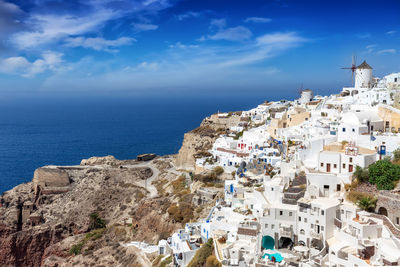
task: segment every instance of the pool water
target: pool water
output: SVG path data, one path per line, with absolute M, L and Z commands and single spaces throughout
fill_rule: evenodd
M 272 257 L 274 257 L 276 262 L 278 262 L 278 263 L 282 261 L 284 259 L 282 255 L 279 253 L 278 252 L 271 254 L 266 253 L 262 256 L 263 260 L 267 255 L 270 261 L 271 259 L 272 261 Z

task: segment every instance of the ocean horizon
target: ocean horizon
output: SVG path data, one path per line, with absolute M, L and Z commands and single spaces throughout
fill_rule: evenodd
M 27 101 L 29 100 L 1 103 L 0 112 L 0 193 L 11 189 L 19 184 L 31 181 L 35 169 L 47 165 L 77 165 L 83 159 L 95 156 L 103 156 L 112 155 L 119 159 L 132 159 L 142 153 L 155 153 L 159 155 L 176 154 L 179 150 L 185 133 L 197 127 L 205 117 L 217 112 L 222 112 L 251 109 L 266 100 L 276 100 L 283 96 L 275 95 L 266 97 L 257 96 L 239 97 L 232 96 L 211 98 L 199 97 L 139 97 L 113 98 L 73 99 L 67 100 L 61 99 Z

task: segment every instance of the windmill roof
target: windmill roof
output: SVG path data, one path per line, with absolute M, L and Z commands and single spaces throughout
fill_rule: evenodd
M 372 69 L 372 67 L 368 64 L 367 64 L 365 60 L 356 68 L 361 69 Z

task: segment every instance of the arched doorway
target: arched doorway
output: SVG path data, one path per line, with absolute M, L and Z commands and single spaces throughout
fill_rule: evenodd
M 275 244 L 274 238 L 273 238 L 270 236 L 263 236 L 262 240 L 262 244 L 261 244 L 263 249 L 269 249 L 273 250 L 274 248 L 274 242 Z
M 290 248 L 292 246 L 293 242 L 291 238 L 285 237 L 281 237 L 279 240 L 279 249 L 284 248 Z
M 388 216 L 388 213 L 386 208 L 382 207 L 381 206 L 378 210 L 378 213 L 385 216 Z

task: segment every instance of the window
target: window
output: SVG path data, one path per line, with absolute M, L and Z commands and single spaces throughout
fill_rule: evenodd
M 322 168 L 324 165 L 324 163 L 321 162 L 320 165 Z
M 300 232 L 300 234 L 304 235 L 305 233 L 304 229 L 301 229 Z
M 353 127 L 352 132 L 355 132 L 355 129 Z
M 292 216 L 292 212 L 289 212 L 289 216 Z
M 334 164 L 334 168 L 337 168 L 337 164 Z
M 396 224 L 398 224 L 399 226 L 400 222 L 400 218 L 398 217 L 396 217 Z
M 311 224 L 311 228 L 314 228 L 314 224 Z
M 283 215 L 283 211 L 280 211 L 280 215 Z
M 268 228 L 268 224 L 265 224 L 265 228 Z
M 343 168 L 346 168 L 346 164 L 344 162 L 342 165 Z
M 324 226 L 321 226 L 321 231 L 324 231 Z
M 345 132 L 346 130 L 346 128 L 342 128 L 342 132 Z
M 271 188 L 271 191 L 274 191 L 274 188 Z
M 271 227 L 272 231 L 274 228 L 274 224 L 272 224 Z
M 321 215 L 324 215 L 324 210 L 321 210 Z
M 307 218 L 304 218 L 304 222 L 307 223 Z
M 397 82 L 398 78 L 394 78 L 394 82 Z
M 301 217 L 299 216 L 298 220 L 301 221 Z
M 349 160 L 350 163 L 354 162 L 353 161 L 352 157 L 350 157 Z

